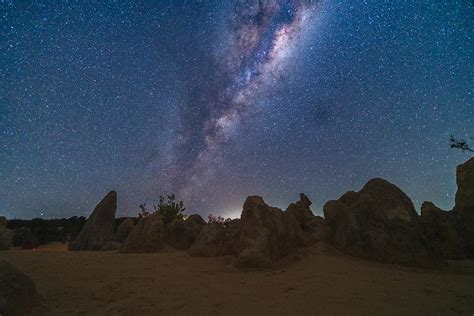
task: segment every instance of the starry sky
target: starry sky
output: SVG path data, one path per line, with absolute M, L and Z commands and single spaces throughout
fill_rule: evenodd
M 157 202 L 159 195 L 175 193 L 185 204 L 188 213 L 213 214 L 234 217 L 239 215 L 245 196 L 261 194 L 269 204 L 284 208 L 303 191 L 312 199 L 314 213 L 321 214 L 323 204 L 349 190 L 359 190 L 370 178 L 383 177 L 402 188 L 412 199 L 417 208 L 427 199 L 447 210 L 454 205 L 455 166 L 473 155 L 448 148 L 450 134 L 469 139 L 474 134 L 473 69 L 473 3 L 469 0 L 414 0 L 392 1 L 368 0 L 286 0 L 40 1 L 0 0 L 0 215 L 16 218 L 85 216 L 110 189 L 118 192 L 118 216 L 137 215 L 139 204 Z

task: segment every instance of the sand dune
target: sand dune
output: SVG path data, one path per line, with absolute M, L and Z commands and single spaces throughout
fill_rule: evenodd
M 471 315 L 474 311 L 474 261 L 451 261 L 445 271 L 431 271 L 370 262 L 343 255 L 323 244 L 303 249 L 274 270 L 254 271 L 240 271 L 228 265 L 230 258 L 209 258 L 191 257 L 185 252 L 172 250 L 153 254 L 121 254 L 113 252 L 67 252 L 64 245 L 55 244 L 33 251 L 10 250 L 0 253 L 0 258 L 9 261 L 32 277 L 49 310 L 47 314 L 59 315 L 70 314 L 98 315 L 103 314 L 137 315 L 149 314 L 214 315 L 247 315 L 264 314 L 268 315 L 375 314 L 391 315 L 422 314 L 462 314 Z

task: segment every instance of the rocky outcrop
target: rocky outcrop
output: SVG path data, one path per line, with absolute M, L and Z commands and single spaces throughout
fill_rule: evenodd
M 422 207 L 421 217 L 426 233 L 435 247 L 442 256 L 447 259 L 451 259 L 474 258 L 474 158 L 471 159 L 457 167 L 456 172 L 456 180 L 458 188 L 456 194 L 454 210 L 448 211 L 443 211 L 438 208 L 431 202 L 425 202 Z
M 104 246 L 106 242 L 112 240 L 114 233 L 114 225 L 115 215 L 117 208 L 117 195 L 115 191 L 110 191 L 95 208 L 84 226 L 75 240 L 69 243 L 69 250 L 75 251 L 88 250 L 100 250 Z
M 40 297 L 37 292 L 34 283 L 30 278 L 7 262 L 0 259 L 0 315 L 28 315 L 40 302 Z
M 161 216 L 156 212 L 149 215 L 141 217 L 122 245 L 121 252 L 130 253 L 152 253 L 158 251 L 164 247 L 165 227 Z
M 349 192 L 343 195 L 339 200 L 327 202 L 324 208 L 325 219 L 332 230 L 331 242 L 342 251 L 357 256 L 387 262 L 411 264 L 420 263 L 424 264 L 433 260 L 435 254 L 424 233 L 420 220 L 410 199 L 396 186 L 382 179 L 372 179 L 358 192 Z
M 474 158 L 470 158 L 467 162 L 458 166 L 456 170 L 456 181 L 458 189 L 456 193 L 455 200 L 455 205 L 454 210 L 461 212 L 467 212 L 474 213 Z
M 458 227 L 457 227 L 459 234 L 463 240 L 465 249 L 466 257 L 470 258 L 474 258 L 474 158 L 472 158 L 463 164 L 457 167 L 456 172 L 457 179 L 456 180 L 458 188 L 456 194 L 454 211 L 456 215 L 458 223 Z
M 188 249 L 194 242 L 197 238 L 202 227 L 206 224 L 202 217 L 196 214 L 194 214 L 185 220 L 177 219 L 172 221 L 167 227 L 167 243 L 171 246 L 178 249 Z
M 423 202 L 421 209 L 421 220 L 427 236 L 430 242 L 438 253 L 444 258 L 451 259 L 462 259 L 466 257 L 464 242 L 458 231 L 458 219 L 456 215 L 453 211 L 448 212 L 440 209 L 430 202 Z
M 213 256 L 228 255 L 234 256 L 234 265 L 243 268 L 269 268 L 279 259 L 289 254 L 298 248 L 318 239 L 322 234 L 314 230 L 326 228 L 323 220 L 314 216 L 309 208 L 311 202 L 302 194 L 300 201 L 290 206 L 287 212 L 267 205 L 260 196 L 251 196 L 246 199 L 240 219 L 231 221 L 225 225 L 216 223 L 205 225 L 189 252 L 193 255 Z
M 225 226 L 218 223 L 210 223 L 202 227 L 202 228 L 196 240 L 190 248 L 189 251 L 190 255 L 211 257 L 218 256 L 235 255 L 238 251 L 236 247 L 239 234 L 240 224 L 239 226 L 240 219 L 234 219 Z
M 115 233 L 113 240 L 120 243 L 123 243 L 133 229 L 135 225 L 133 219 L 129 218 L 123 220 L 118 227 L 116 232 Z
M 298 239 L 300 244 L 306 246 L 313 244 L 318 241 L 326 241 L 330 236 L 330 229 L 323 217 L 316 216 L 311 212 L 310 206 L 312 203 L 307 196 L 302 193 L 300 195 L 300 200 L 295 203 L 291 203 L 288 207 L 284 215 L 289 224 L 292 225 L 293 233 Z

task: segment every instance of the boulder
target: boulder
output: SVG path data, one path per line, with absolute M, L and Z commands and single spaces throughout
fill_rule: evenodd
M 456 170 L 456 181 L 458 189 L 456 193 L 455 200 L 455 210 L 459 212 L 467 212 L 474 213 L 474 158 L 471 158 L 463 164 L 459 165 Z
M 196 214 L 191 214 L 185 221 L 186 226 L 188 229 L 188 231 L 191 245 L 196 240 L 203 226 L 207 225 L 205 221 L 200 215 Z
M 126 218 L 128 219 L 123 220 L 120 225 L 119 225 L 115 234 L 113 240 L 120 243 L 123 243 L 133 229 L 135 225 L 133 219 L 130 218 Z
M 300 200 L 295 203 L 291 203 L 284 214 L 288 223 L 293 223 L 295 234 L 298 236 L 300 244 L 304 246 L 308 246 L 313 244 L 318 241 L 327 241 L 330 235 L 330 229 L 323 218 L 319 216 L 315 216 L 309 207 L 312 203 L 305 194 L 301 193 L 300 196 Z
M 0 228 L 0 250 L 9 250 L 12 246 L 13 234 L 13 230 L 12 230 L 5 228 Z
M 156 212 L 149 215 L 141 217 L 126 239 L 120 251 L 127 253 L 152 253 L 158 251 L 164 247 L 165 227 L 161 216 Z
M 418 215 L 410 199 L 396 186 L 382 179 L 372 179 L 358 192 L 349 192 L 345 194 L 338 200 L 328 202 L 324 207 L 325 218 L 332 231 L 330 240 L 337 247 L 346 253 L 370 259 L 393 263 L 416 264 L 430 264 L 436 262 L 436 256 L 425 235 Z
M 25 315 L 32 314 L 31 312 L 40 302 L 40 297 L 37 292 L 34 283 L 30 278 L 7 262 L 0 259 L 0 315 Z
M 101 251 L 116 251 L 121 249 L 122 245 L 122 243 L 115 241 L 109 241 L 105 243 L 105 244 L 101 249 Z
M 202 228 L 195 242 L 193 243 L 188 252 L 192 255 L 197 256 L 202 256 L 211 257 L 218 256 L 235 255 L 237 252 L 236 245 L 236 241 L 239 235 L 240 224 L 239 226 L 240 219 L 234 219 L 225 226 L 218 223 L 210 223 L 202 227 Z
M 464 242 L 465 251 L 467 258 L 474 258 L 474 158 L 472 158 L 463 164 L 458 166 L 456 170 L 457 182 L 458 189 L 456 193 L 454 212 L 457 218 L 457 230 Z
M 179 249 L 188 249 L 194 242 L 197 238 L 202 227 L 206 224 L 202 217 L 196 214 L 195 214 L 184 220 L 173 220 L 167 227 L 168 236 L 167 239 L 167 243 L 173 247 Z
M 115 191 L 110 191 L 95 208 L 84 226 L 75 240 L 69 243 L 69 250 L 76 251 L 81 251 L 100 250 L 104 246 L 106 242 L 112 240 L 114 233 L 114 227 L 115 215 L 117 207 L 117 195 Z
M 166 240 L 169 245 L 175 248 L 180 249 L 185 249 L 189 248 L 190 244 L 188 230 L 183 219 L 174 219 L 167 227 L 167 231 L 168 235 Z
M 290 229 L 292 223 L 288 223 L 285 219 L 283 211 L 277 208 L 268 206 L 260 196 L 251 196 L 246 199 L 241 216 L 238 243 L 235 247 L 238 251 L 235 262 L 235 266 L 244 268 L 251 267 L 266 268 L 271 267 L 273 262 L 288 254 L 298 246 L 298 237 L 295 230 Z
M 430 202 L 423 202 L 421 209 L 421 220 L 427 236 L 430 242 L 442 257 L 448 259 L 462 259 L 466 257 L 464 242 L 458 231 L 458 220 L 457 215 L 452 211 L 443 211 Z

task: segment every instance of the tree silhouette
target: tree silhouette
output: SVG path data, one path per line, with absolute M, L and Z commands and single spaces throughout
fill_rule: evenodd
M 451 149 L 452 148 L 454 148 L 462 150 L 464 152 L 474 152 L 474 149 L 471 148 L 466 140 L 462 139 L 458 139 L 451 135 L 449 141 Z M 471 140 L 474 139 L 473 137 L 470 137 Z

